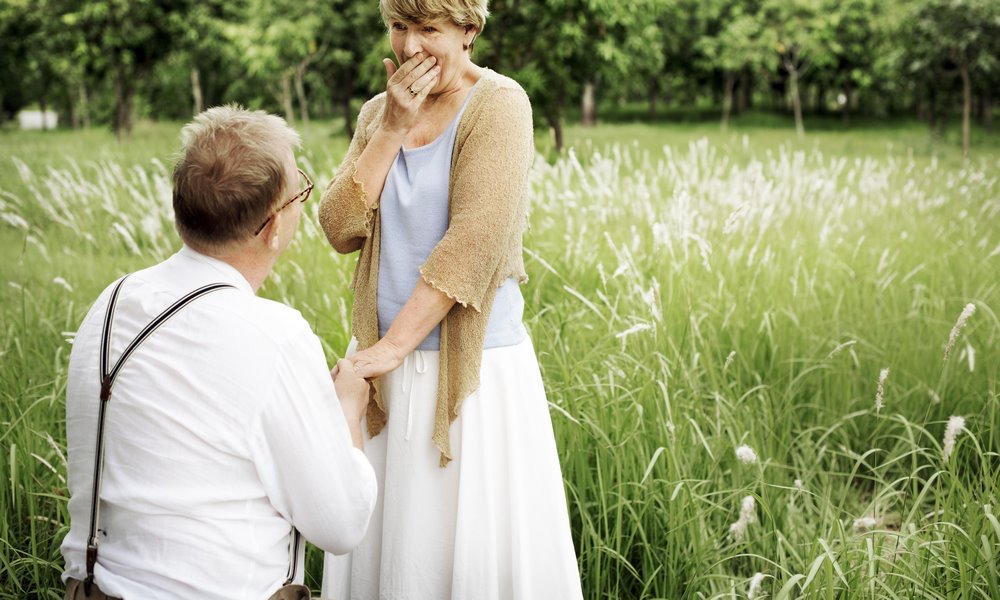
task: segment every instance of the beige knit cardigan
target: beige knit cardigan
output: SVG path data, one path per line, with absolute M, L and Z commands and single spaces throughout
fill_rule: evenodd
M 528 173 L 534 154 L 531 107 L 527 95 L 515 81 L 485 68 L 460 120 L 452 158 L 449 185 L 449 222 L 447 231 L 419 270 L 425 282 L 457 301 L 441 323 L 438 395 L 432 440 L 441 453 L 440 466 L 445 467 L 452 457 L 449 431 L 463 400 L 479 387 L 481 362 L 488 319 L 497 288 L 511 277 L 522 283 L 527 280 L 522 255 L 522 234 L 526 225 Z M 353 333 L 361 350 L 376 344 L 379 334 L 376 299 L 380 244 L 380 213 L 365 206 L 366 193 L 356 177 L 356 162 L 381 121 L 386 99 L 383 92 L 367 102 L 360 111 L 357 127 L 346 157 L 322 197 L 319 212 L 320 223 L 335 251 L 346 254 L 361 249 L 352 284 L 355 295 L 352 316 Z M 367 412 L 368 433 L 375 437 L 388 419 L 379 381 L 375 381 Z

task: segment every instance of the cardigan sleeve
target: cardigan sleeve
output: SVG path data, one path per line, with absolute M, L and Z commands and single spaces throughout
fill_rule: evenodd
M 364 104 L 359 114 L 356 130 L 346 155 L 330 183 L 323 194 L 319 209 L 319 222 L 329 242 L 338 253 L 346 254 L 359 250 L 367 237 L 371 235 L 374 219 L 374 210 L 366 206 L 366 193 L 362 183 L 356 178 L 356 163 L 368 143 L 369 137 L 369 127 L 378 112 L 377 97 Z
M 463 142 L 453 168 L 448 229 L 427 260 L 420 268 L 421 275 L 428 284 L 462 304 L 479 310 L 489 291 L 494 276 L 510 246 L 511 236 L 524 226 L 529 168 L 534 157 L 531 107 L 527 95 L 518 87 L 501 87 L 485 100 L 475 115 L 469 135 Z

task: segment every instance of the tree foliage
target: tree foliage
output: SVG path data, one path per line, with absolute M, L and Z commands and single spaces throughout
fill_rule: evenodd
M 487 25 L 474 50 L 474 60 L 517 79 L 531 96 L 537 120 L 552 130 L 559 145 L 563 121 L 578 109 L 584 122 L 593 122 L 600 108 L 626 102 L 647 102 L 650 117 L 656 118 L 660 105 L 721 107 L 724 128 L 731 112 L 760 104 L 794 114 L 800 135 L 808 112 L 840 111 L 846 123 L 852 113 L 882 114 L 910 110 L 940 129 L 948 114 L 962 108 L 966 142 L 973 112 L 989 126 L 993 99 L 1000 85 L 1000 3 L 990 0 L 492 0 Z M 312 114 L 341 116 L 350 132 L 357 102 L 385 86 L 381 58 L 391 56 L 376 0 L 174 0 L 1 0 L 0 11 L 0 120 L 31 104 L 59 109 L 76 127 L 96 118 L 126 136 L 136 115 L 180 120 L 208 105 L 234 101 L 283 113 L 289 121 L 307 121 Z

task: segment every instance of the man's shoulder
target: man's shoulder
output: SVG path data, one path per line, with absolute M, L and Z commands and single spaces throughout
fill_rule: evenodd
M 218 343 L 226 344 L 228 340 L 242 344 L 253 343 L 247 350 L 264 350 L 269 346 L 282 346 L 291 339 L 309 339 L 314 334 L 299 310 L 285 304 L 258 296 L 229 282 L 219 280 L 218 283 L 230 283 L 231 287 L 219 289 L 196 299 L 182 308 L 171 320 L 176 322 L 176 326 L 191 330 L 187 334 L 213 336 Z M 217 281 L 201 280 L 182 281 L 171 278 L 172 274 L 157 265 L 129 275 L 121 290 L 116 313 L 129 313 L 138 325 L 139 320 L 151 321 L 190 292 Z M 121 278 L 108 285 L 95 302 L 86 320 L 103 322 L 112 293 Z
M 248 312 L 245 316 L 252 319 L 257 327 L 264 333 L 277 340 L 286 339 L 290 337 L 311 336 L 314 332 L 299 310 L 281 302 L 257 296 L 250 296 L 243 294 L 239 301 L 245 302 Z
M 223 290 L 204 297 L 192 304 L 192 317 L 203 322 L 218 334 L 225 335 L 234 343 L 244 344 L 251 343 L 255 346 L 244 350 L 263 350 L 268 347 L 277 348 L 294 341 L 310 340 L 315 334 L 299 310 L 280 302 L 257 296 L 238 290 Z

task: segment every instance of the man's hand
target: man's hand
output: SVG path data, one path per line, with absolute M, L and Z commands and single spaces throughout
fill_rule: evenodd
M 336 391 L 356 447 L 361 448 L 361 422 L 369 401 L 369 383 L 355 371 L 353 362 L 346 358 L 338 361 L 331 373 Z

